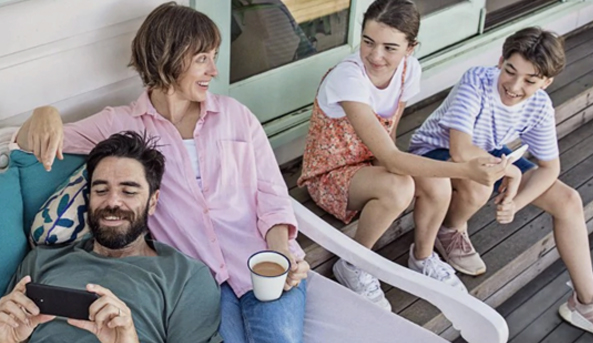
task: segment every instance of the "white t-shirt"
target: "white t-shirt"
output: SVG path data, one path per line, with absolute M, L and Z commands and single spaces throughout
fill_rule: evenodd
M 186 149 L 190 158 L 190 162 L 193 170 L 195 174 L 196 180 L 201 190 L 202 188 L 202 182 L 200 170 L 199 165 L 199 159 L 197 150 L 193 139 L 184 139 L 183 142 Z
M 377 115 L 389 119 L 396 111 L 401 90 L 401 79 L 404 66 L 404 59 L 399 65 L 388 86 L 384 89 L 378 89 L 371 81 L 366 73 L 364 65 L 360 57 L 360 52 L 358 51 L 342 60 L 326 77 L 319 88 L 317 100 L 320 108 L 329 118 L 338 118 L 345 117 L 345 112 L 338 102 L 345 101 L 351 101 L 364 103 L 370 106 Z M 407 60 L 407 69 L 405 77 L 403 93 L 401 97 L 401 102 L 406 102 L 419 92 L 420 88 L 421 70 L 420 64 L 416 58 L 409 56 Z

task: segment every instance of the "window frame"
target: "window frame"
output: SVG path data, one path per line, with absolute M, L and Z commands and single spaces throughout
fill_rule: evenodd
M 329 69 L 357 49 L 360 43 L 360 36 L 363 14 L 374 0 L 351 0 L 349 26 L 346 44 L 298 61 L 264 72 L 234 83 L 230 83 L 230 33 L 232 7 L 230 1 L 217 1 L 199 0 L 192 0 L 189 5 L 208 15 L 219 26 L 222 36 L 222 44 L 219 51 L 218 64 L 219 74 L 211 86 L 212 92 L 231 96 L 245 105 L 255 114 L 262 123 L 268 123 L 311 104 L 322 76 Z M 423 56 L 476 34 L 481 30 L 480 25 L 483 20 L 480 10 L 485 7 L 485 0 L 467 0 L 462 3 L 431 13 L 422 18 L 419 40 L 422 45 L 418 48 L 417 57 Z M 434 28 L 443 25 L 443 21 L 448 21 L 459 17 L 468 18 L 463 29 L 456 27 L 447 39 L 443 39 Z M 294 121 L 288 121 L 288 125 L 294 124 Z

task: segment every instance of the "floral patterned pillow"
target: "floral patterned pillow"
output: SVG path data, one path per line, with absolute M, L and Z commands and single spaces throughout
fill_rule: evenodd
M 88 183 L 88 176 L 85 164 L 84 165 L 79 168 L 64 182 L 60 185 L 54 193 L 42 206 L 36 215 L 31 228 L 30 235 L 30 240 L 33 245 L 53 245 L 58 244 L 71 243 L 80 239 L 89 231 L 88 227 L 86 223 L 89 194 Z

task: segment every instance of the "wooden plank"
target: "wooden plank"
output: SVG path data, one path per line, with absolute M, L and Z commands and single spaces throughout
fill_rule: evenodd
M 574 131 L 570 134 L 559 140 L 558 145 L 560 151 L 563 152 L 568 150 L 576 145 L 580 142 L 588 138 L 592 134 L 593 130 L 593 122 L 590 122 L 580 127 Z
M 425 120 L 429 116 L 440 106 L 443 100 L 438 100 L 419 109 L 411 115 L 406 116 L 402 118 L 398 124 L 397 131 L 397 135 L 398 137 L 406 133 L 416 130 Z
M 570 288 L 566 286 L 566 282 L 570 280 L 568 272 L 566 270 L 555 279 L 543 288 L 536 294 L 521 306 L 511 313 L 505 318 L 509 326 L 509 337 L 511 340 L 522 332 L 534 322 L 542 314 L 542 310 L 548 308 L 556 303 L 560 299 L 570 292 Z
M 577 51 L 581 54 L 585 54 L 585 56 L 581 58 L 566 66 L 566 67 L 559 75 L 554 78 L 554 82 L 548 87 L 549 91 L 552 92 L 556 89 L 560 88 L 568 84 L 585 73 L 587 73 L 593 70 L 593 54 L 586 54 L 586 49 L 590 50 L 590 46 L 586 45 L 582 45 L 572 51 L 578 52 Z
M 576 30 L 565 35 L 565 50 L 569 55 L 569 51 L 579 45 L 584 44 L 588 42 L 593 39 L 593 28 L 590 24 L 577 29 Z
M 557 250 L 553 249 L 539 259 L 526 270 L 518 276 L 513 279 L 494 294 L 484 301 L 487 304 L 496 309 L 499 313 L 505 317 L 513 310 L 520 306 L 543 287 L 559 275 L 565 270 L 564 264 L 559 259 L 559 255 Z M 440 334 L 440 336 L 451 341 L 455 340 L 456 343 L 468 343 L 459 336 L 459 332 L 451 326 Z M 547 278 L 534 286 L 532 284 L 534 279 L 538 278 L 543 273 Z M 504 312 L 503 305 L 512 306 L 512 310 Z M 521 292 L 526 288 L 530 291 L 530 287 L 536 289 L 526 294 Z M 549 269 L 557 265 L 556 271 L 548 272 Z M 519 299 L 515 297 L 516 293 L 525 295 Z
M 558 326 L 540 342 L 543 343 L 571 343 L 578 339 L 579 337 L 583 335 L 583 330 L 577 328 L 565 322 L 563 322 Z
M 561 138 L 567 135 L 571 132 L 580 127 L 584 125 L 593 119 L 593 106 L 590 106 L 577 113 L 571 117 L 565 120 L 561 123 L 557 125 L 557 134 L 559 138 Z
M 538 292 L 566 271 L 566 267 L 561 260 L 556 260 L 553 264 L 546 269 L 524 287 L 510 297 L 501 305 L 496 307 L 496 309 L 503 317 L 507 317 L 530 299 L 538 294 Z
M 48 50 L 52 50 L 52 45 L 59 41 L 89 32 L 97 31 L 114 25 L 145 16 L 164 1 L 160 0 L 132 1 L 110 0 L 86 2 L 75 0 L 56 0 L 39 2 L 23 1 L 1 7 L 0 16 L 3 32 L 13 32 L 13 34 L 4 34 L 0 47 L 0 56 L 5 56 L 19 52 L 45 46 Z M 188 1 L 184 0 L 180 3 L 187 5 Z M 21 20 L 26 13 L 27 20 Z M 57 23 L 55 18 L 61 18 Z M 76 15 L 64 15 L 71 13 Z
M 545 313 L 540 316 L 523 331 L 513 339 L 508 342 L 511 343 L 539 342 L 551 332 L 555 328 L 562 323 L 562 319 L 558 316 L 557 311 L 558 307 L 565 302 L 566 302 L 570 294 L 569 292 L 565 292 L 565 294 L 547 309 Z
M 301 174 L 302 166 L 302 156 L 297 159 L 284 164 L 280 168 L 285 182 L 289 190 L 297 186 L 297 181 Z
M 593 343 L 593 335 L 589 333 L 584 333 L 579 339 L 574 342 L 576 343 Z
M 591 89 L 593 86 L 593 71 L 576 76 L 568 85 L 559 88 L 549 93 L 552 100 L 555 105 L 556 111 L 563 111 L 565 107 L 571 106 L 574 110 L 573 113 L 590 105 Z M 570 109 L 566 111 L 570 113 Z

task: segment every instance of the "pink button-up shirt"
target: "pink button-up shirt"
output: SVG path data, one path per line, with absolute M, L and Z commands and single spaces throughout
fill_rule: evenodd
M 156 240 L 170 244 L 189 256 L 199 259 L 208 265 L 219 283 L 228 282 L 238 297 L 252 289 L 247 260 L 252 253 L 268 248 L 264 237 L 270 228 L 277 224 L 289 224 L 290 249 L 297 258 L 302 258 L 305 254 L 295 241 L 297 232 L 295 218 L 288 193 L 267 138 L 257 118 L 243 105 L 231 98 L 208 93 L 206 101 L 201 105 L 201 116 L 194 130 L 193 137 L 198 153 L 203 189 L 199 187 L 186 149 L 180 134 L 173 124 L 157 113 L 150 101 L 148 94 L 144 92 L 137 101 L 128 106 L 108 107 L 99 113 L 78 122 L 65 125 L 64 152 L 86 154 L 99 142 L 118 132 L 129 130 L 146 133 L 160 137 L 159 148 L 166 158 L 165 171 L 161 185 L 159 201 L 155 215 L 149 217 L 149 228 Z

